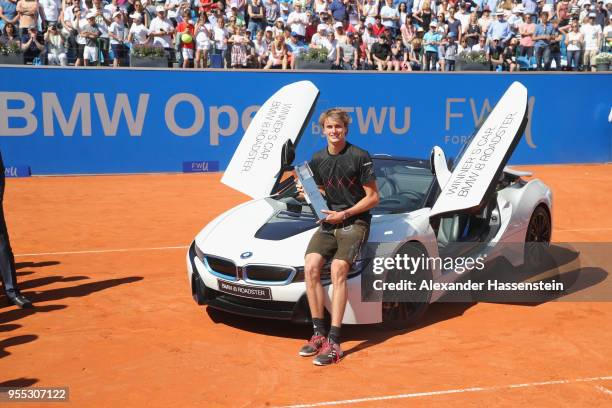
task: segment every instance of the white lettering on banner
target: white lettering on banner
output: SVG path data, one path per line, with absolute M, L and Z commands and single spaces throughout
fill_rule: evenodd
M 270 157 L 270 153 L 273 149 L 276 141 L 280 136 L 292 106 L 290 103 L 283 103 L 279 101 L 272 101 L 267 111 L 264 116 L 264 120 L 260 125 L 255 134 L 255 141 L 250 147 L 246 160 L 243 162 L 241 172 L 245 173 L 250 171 L 257 160 L 266 160 Z
M 37 128 L 38 122 L 36 118 L 32 113 L 35 107 L 35 102 L 32 96 L 23 92 L 0 92 L 0 135 L 5 136 L 26 136 L 35 132 Z M 9 118 L 20 118 L 26 121 L 25 127 L 9 127 Z M 24 104 L 22 108 L 8 108 L 9 101 L 18 101 Z
M 116 94 L 112 117 L 109 117 L 109 112 L 106 101 L 105 95 L 101 93 L 94 93 L 94 98 L 105 136 L 116 136 L 119 123 L 122 113 L 125 118 L 131 136 L 141 136 L 149 98 L 149 94 L 140 94 L 137 107 L 136 118 L 134 118 L 127 94 L 125 93 Z
M 231 105 L 224 105 L 219 107 L 213 106 L 210 109 L 210 145 L 215 146 L 219 145 L 219 135 L 224 136 L 230 136 L 234 134 L 238 127 L 238 113 Z M 222 113 L 228 115 L 228 126 L 224 128 L 221 128 L 219 122 L 219 118 Z
M 80 117 L 81 127 L 81 134 L 84 136 L 92 136 L 91 124 L 90 93 L 76 93 L 68 121 L 66 118 L 63 110 L 60 104 L 56 93 L 51 93 L 43 92 L 42 95 L 43 120 L 44 136 L 55 136 L 54 117 L 55 117 L 63 135 L 66 136 L 73 136 L 78 118 Z
M 485 98 L 480 109 L 479 113 L 475 98 L 469 98 L 469 102 L 474 124 L 474 127 L 479 127 L 485 120 L 492 109 L 488 98 Z M 464 118 L 464 113 L 452 110 L 452 104 L 465 103 L 467 98 L 447 98 L 446 101 L 445 124 L 445 130 L 451 130 L 451 118 Z M 529 147 L 534 149 L 538 147 L 533 141 L 531 126 L 535 101 L 535 95 L 528 98 L 528 119 L 525 131 L 525 139 Z M 446 144 L 463 144 L 468 139 L 468 135 L 445 135 L 444 138 Z
M 369 107 L 367 110 L 366 116 L 364 119 L 362 108 L 358 107 L 356 110 L 356 115 L 359 128 L 362 134 L 367 134 L 370 126 L 370 122 L 374 123 L 373 124 L 375 134 L 381 134 L 383 129 L 384 122 L 387 111 L 387 107 L 382 107 L 380 113 L 380 117 L 376 113 L 376 109 L 373 107 Z
M 381 107 L 379 111 L 374 107 L 367 107 L 364 119 L 364 108 L 360 107 L 348 107 L 344 106 L 338 108 L 343 110 L 348 113 L 351 119 L 350 123 L 354 123 L 352 115 L 354 113 L 357 119 L 360 134 L 368 134 L 371 126 L 373 125 L 375 134 L 382 134 L 386 118 L 388 118 L 388 127 L 391 133 L 400 135 L 404 135 L 410 130 L 411 124 L 411 106 L 403 106 L 403 112 L 404 114 L 402 127 L 397 128 L 397 110 L 395 106 L 385 107 Z M 317 122 L 313 121 L 311 125 L 311 133 L 314 135 L 321 134 L 321 129 Z
M 487 163 L 494 153 L 497 146 L 508 129 L 516 118 L 517 112 L 506 115 L 498 127 L 484 129 L 479 138 L 472 141 L 474 146 L 470 151 L 465 151 L 465 159 L 462 159 L 462 164 L 460 168 L 455 170 L 457 174 L 452 181 L 446 192 L 446 196 L 450 196 L 467 197 L 472 187 L 473 187 L 481 173 L 485 168 Z
M 165 109 L 165 119 L 168 129 L 177 136 L 188 137 L 192 136 L 198 133 L 204 124 L 204 108 L 199 98 L 193 94 L 185 93 L 179 93 L 174 95 L 167 101 Z M 193 122 L 190 127 L 182 128 L 176 122 L 174 113 L 175 115 L 176 106 L 183 102 L 189 103 L 192 107 L 195 113 Z
M 446 116 L 445 125 L 445 130 L 450 130 L 450 119 L 454 117 L 455 118 L 462 118 L 464 114 L 460 113 L 452 113 L 451 110 L 451 104 L 454 103 L 461 103 L 465 102 L 465 98 L 448 98 L 446 99 L 446 103 L 445 118 Z
M 492 109 L 489 102 L 488 98 L 485 98 L 481 109 L 478 115 L 475 102 L 473 98 L 470 98 L 470 104 L 474 120 L 475 127 L 480 126 L 484 121 L 486 117 L 491 111 Z

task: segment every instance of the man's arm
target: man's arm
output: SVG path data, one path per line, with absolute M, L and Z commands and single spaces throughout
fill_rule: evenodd
M 352 207 L 346 210 L 340 211 L 341 212 L 323 210 L 324 214 L 328 214 L 324 222 L 332 224 L 337 224 L 342 222 L 348 218 L 361 213 L 365 212 L 379 204 L 379 196 L 377 186 L 375 181 L 372 181 L 363 185 L 366 196 L 363 198 Z

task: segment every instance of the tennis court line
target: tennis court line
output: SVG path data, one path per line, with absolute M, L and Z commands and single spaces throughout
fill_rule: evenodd
M 166 246 L 162 247 L 156 247 L 134 248 L 105 249 L 95 250 L 70 251 L 52 252 L 31 253 L 17 254 L 13 255 L 16 257 L 33 256 L 61 255 L 80 254 L 107 253 L 122 252 L 154 251 L 155 250 L 166 250 L 183 249 L 187 249 L 189 246 Z
M 484 387 L 475 387 L 434 391 L 402 394 L 373 397 L 368 397 L 352 399 L 302 404 L 282 406 L 281 408 L 305 408 L 329 406 L 339 405 L 354 404 L 368 402 L 403 399 L 454 394 L 481 392 L 533 387 L 553 385 L 558 385 L 608 380 L 612 380 L 612 376 L 602 376 L 600 377 L 594 377 L 565 380 L 556 380 L 537 382 L 515 384 Z M 612 393 L 604 387 L 600 386 L 609 393 Z

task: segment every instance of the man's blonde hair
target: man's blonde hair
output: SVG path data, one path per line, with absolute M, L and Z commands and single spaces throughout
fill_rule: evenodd
M 329 118 L 342 122 L 347 130 L 349 126 L 350 120 L 348 113 L 341 109 L 336 108 L 332 108 L 322 113 L 319 118 L 319 124 L 323 129 L 325 121 Z

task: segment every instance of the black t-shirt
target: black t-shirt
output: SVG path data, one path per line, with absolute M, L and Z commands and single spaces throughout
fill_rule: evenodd
M 341 211 L 352 207 L 366 195 L 363 185 L 376 180 L 372 161 L 368 152 L 351 144 L 347 143 L 344 149 L 338 155 L 331 155 L 326 148 L 315 153 L 309 165 L 313 172 L 314 179 L 317 185 L 323 186 L 328 207 L 334 211 Z M 353 216 L 357 219 L 362 219 L 369 222 L 370 218 L 369 211 Z
M 377 42 L 372 45 L 371 52 L 374 55 L 378 58 L 385 61 L 390 54 L 390 46 L 386 43 L 382 43 Z

